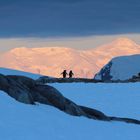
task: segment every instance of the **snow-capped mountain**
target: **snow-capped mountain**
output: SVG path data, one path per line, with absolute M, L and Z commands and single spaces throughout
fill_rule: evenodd
M 131 78 L 135 75 L 136 76 L 137 76 L 139 72 L 140 74 L 140 65 L 139 67 L 140 59 L 140 55 L 133 55 L 129 56 L 123 56 L 114 58 L 106 65 L 102 68 L 100 72 L 96 74 L 95 79 L 106 81 L 107 80 L 127 80 Z
M 12 68 L 29 72 L 42 74 L 45 75 L 56 77 L 61 77 L 60 73 L 65 69 L 70 70 L 72 69 L 75 75 L 75 77 L 85 77 L 92 78 L 108 61 L 114 57 L 119 56 L 126 55 L 139 54 L 140 52 L 140 46 L 138 45 L 134 42 L 126 38 L 120 38 L 108 44 L 94 48 L 95 49 L 85 50 L 79 50 L 68 48 L 57 47 L 35 48 L 28 48 L 24 47 L 16 48 L 2 54 L 0 54 L 0 66 L 3 67 Z

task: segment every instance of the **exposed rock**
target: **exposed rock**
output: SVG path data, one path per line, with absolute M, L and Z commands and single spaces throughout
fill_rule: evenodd
M 138 75 L 131 76 L 133 77 L 129 79 L 128 82 L 140 82 L 140 73 L 136 74 Z
M 84 112 L 79 108 L 80 107 L 68 99 L 63 96 L 59 91 L 52 87 L 48 85 L 36 85 L 34 89 L 35 93 L 36 92 L 40 94 L 38 95 L 42 97 L 41 99 L 39 96 L 39 100 L 38 98 L 35 98 L 36 103 L 37 102 L 44 103 L 44 99 L 46 99 L 45 105 L 46 104 L 48 104 L 54 106 L 67 113 L 73 115 L 79 116 L 84 114 Z
M 97 110 L 86 107 L 82 106 L 79 107 L 87 114 L 87 117 L 94 119 L 108 121 L 110 121 L 110 118 L 108 117 L 103 113 Z
M 99 79 L 105 82 L 106 81 L 111 81 L 112 77 L 110 73 L 111 68 L 112 64 L 112 62 L 110 62 L 106 65 L 108 66 L 103 67 L 100 71 L 100 78 Z M 95 77 L 95 79 L 99 80 L 98 79 L 98 74 L 96 74 Z
M 41 85 L 37 84 L 35 80 L 22 76 L 16 76 L 10 75 L 8 76 L 0 75 L 0 90 L 2 90 L 9 94 L 12 97 L 21 102 L 29 104 L 35 104 L 35 102 L 37 102 L 45 104 L 54 106 L 63 111 L 72 115 L 79 116 L 84 114 L 83 110 L 77 105 L 68 99 L 63 96 L 59 91 L 52 87 L 48 85 Z
M 66 98 L 56 89 L 48 85 L 42 85 L 38 84 L 35 80 L 22 76 L 5 76 L 1 74 L 0 75 L 0 90 L 2 90 L 6 92 L 9 95 L 17 100 L 17 101 L 28 104 L 34 104 L 37 102 L 53 106 L 64 112 L 74 116 L 84 116 L 88 118 L 105 121 L 121 121 L 129 123 L 140 124 L 140 121 L 138 120 L 128 118 L 110 117 L 101 112 L 97 110 L 82 106 L 80 106 L 70 100 Z
M 43 76 L 39 78 L 35 81 L 39 84 L 52 83 L 71 83 L 76 82 L 80 83 L 78 82 L 89 83 L 94 83 L 103 82 L 100 80 L 91 79 L 83 78 L 50 78 L 49 76 L 49 78 L 45 76 Z
M 33 104 L 34 102 L 31 94 L 29 90 L 30 86 L 32 86 L 33 83 L 30 81 L 34 81 L 32 79 L 28 78 L 28 79 L 22 76 L 8 76 L 0 75 L 0 89 L 4 91 L 10 95 L 12 97 L 21 102 L 29 104 Z

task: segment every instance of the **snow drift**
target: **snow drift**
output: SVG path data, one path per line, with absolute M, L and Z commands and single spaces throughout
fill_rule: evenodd
M 16 75 L 29 77 L 33 79 L 37 79 L 41 77 L 43 75 L 35 74 L 31 73 L 18 70 L 6 68 L 0 67 L 0 74 L 9 75 Z

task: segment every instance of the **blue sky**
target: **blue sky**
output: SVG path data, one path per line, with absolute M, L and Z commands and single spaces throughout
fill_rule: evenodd
M 140 0 L 0 0 L 0 38 L 46 38 L 50 38 L 77 37 L 104 36 L 112 35 L 131 34 L 139 34 L 140 30 Z

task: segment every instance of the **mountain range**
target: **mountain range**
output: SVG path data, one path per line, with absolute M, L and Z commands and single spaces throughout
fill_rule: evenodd
M 137 44 L 133 41 L 127 38 L 120 38 L 115 40 L 110 43 L 104 45 L 88 50 L 78 50 L 70 48 L 60 47 L 49 47 L 31 48 L 23 47 L 15 48 L 6 52 L 0 54 L 0 67 L 4 67 L 9 68 L 35 73 L 45 75 L 56 77 L 61 77 L 61 73 L 64 69 L 69 70 L 73 70 L 75 77 L 93 78 L 96 73 L 107 63 L 113 58 L 117 56 L 122 56 L 126 55 L 139 54 L 140 52 L 140 45 Z

